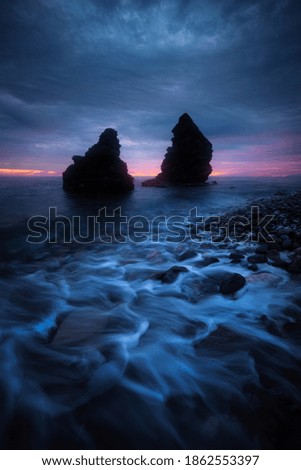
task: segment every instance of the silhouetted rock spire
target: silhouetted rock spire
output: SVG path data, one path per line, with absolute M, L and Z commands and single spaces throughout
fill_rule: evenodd
M 74 192 L 89 193 L 119 192 L 129 191 L 134 189 L 133 177 L 128 174 L 127 166 L 125 162 L 120 159 L 120 145 L 116 130 L 108 128 L 100 135 L 98 143 L 89 148 L 84 157 L 80 156 L 72 156 L 74 163 L 69 166 L 63 174 L 63 188 L 68 191 Z
M 167 152 L 161 165 L 161 172 L 153 179 L 145 181 L 141 185 L 146 186 L 187 185 L 197 185 L 205 182 L 212 171 L 210 163 L 212 156 L 212 145 L 209 140 L 205 137 L 187 113 L 184 113 L 179 119 L 178 124 L 171 130 L 174 135 L 172 139 L 172 146 L 167 148 Z

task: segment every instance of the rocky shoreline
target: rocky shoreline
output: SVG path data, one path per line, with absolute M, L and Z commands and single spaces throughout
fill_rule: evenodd
M 190 240 L 175 243 L 79 244 L 75 242 L 26 246 L 21 254 L 20 244 L 5 261 L 2 350 L 5 368 L 11 356 L 14 374 L 23 388 L 10 387 L 11 381 L 6 379 L 4 402 L 6 413 L 2 429 L 5 447 L 72 448 L 159 448 L 209 448 L 292 449 L 300 447 L 300 385 L 301 300 L 300 295 L 300 192 L 260 199 L 221 216 L 220 225 L 224 226 L 231 217 L 248 217 L 252 206 L 260 206 L 261 216 L 274 214 L 268 230 L 275 239 L 271 242 L 249 240 L 250 227 L 242 225 L 239 231 L 243 237 L 234 237 L 218 242 Z M 19 433 L 25 417 L 31 433 Z M 12 398 L 17 405 L 12 412 L 9 407 Z M 40 430 L 40 417 L 45 425 L 45 433 Z M 196 223 L 192 221 L 189 229 L 195 233 Z M 128 435 L 128 423 L 132 424 L 132 433 Z M 56 414 L 48 410 L 64 410 Z
M 248 217 L 251 207 L 255 205 L 260 208 L 261 217 L 272 214 L 269 231 L 275 240 L 268 242 L 260 239 L 256 242 L 248 241 L 250 227 L 243 225 L 239 235 L 246 235 L 246 240 L 241 242 L 235 241 L 235 237 L 218 243 L 209 242 L 169 244 L 155 249 L 149 246 L 142 272 L 137 257 L 137 251 L 133 252 L 134 259 L 124 259 L 125 280 L 136 286 L 138 294 L 134 301 L 140 315 L 150 319 L 150 328 L 144 340 L 147 345 L 151 335 L 156 344 L 155 350 L 163 354 L 160 343 L 176 329 L 174 356 L 178 358 L 181 344 L 185 344 L 185 364 L 191 365 L 195 354 L 203 368 L 209 363 L 207 374 L 212 374 L 211 364 L 223 363 L 223 372 L 215 375 L 219 381 L 225 371 L 235 370 L 234 389 L 239 389 L 243 395 L 227 396 L 227 386 L 231 379 L 228 375 L 221 394 L 217 384 L 207 397 L 218 394 L 223 410 L 229 410 L 227 420 L 237 419 L 248 433 L 258 435 L 258 448 L 297 448 L 300 443 L 299 427 L 301 408 L 297 393 L 300 386 L 299 362 L 300 326 L 300 296 L 298 292 L 300 268 L 300 218 L 299 211 L 301 196 L 300 192 L 292 194 L 280 194 L 254 201 L 241 208 L 222 215 L 220 223 L 222 227 L 232 217 Z M 205 409 L 199 404 L 190 404 L 188 396 L 184 394 L 185 406 L 182 397 L 174 393 L 164 404 L 168 408 L 174 402 L 174 420 L 178 420 L 180 407 L 189 415 L 190 405 L 193 412 L 193 420 L 199 412 L 203 422 Z M 162 336 L 158 335 L 162 324 L 167 327 Z M 247 372 L 251 362 L 255 375 Z M 60 334 L 67 331 L 69 327 L 63 324 Z M 243 446 L 237 436 L 234 445 Z M 186 315 L 188 320 L 182 323 L 180 319 Z M 156 323 L 156 311 L 159 316 L 158 327 Z M 192 351 L 187 359 L 187 348 Z M 193 446 L 193 435 L 189 444 Z M 124 258 L 124 250 L 119 255 Z M 240 383 L 241 376 L 246 379 Z M 156 363 L 156 372 L 160 366 Z
M 222 216 L 218 228 L 224 226 L 227 221 L 232 217 L 237 218 L 241 217 L 246 219 L 250 218 L 252 207 L 258 208 L 261 218 L 268 217 L 268 232 L 271 237 L 267 240 L 259 234 L 260 228 L 242 224 L 235 227 L 239 237 L 237 239 L 246 237 L 247 241 L 252 237 L 259 242 L 254 244 L 254 254 L 247 257 L 249 270 L 258 270 L 258 264 L 267 263 L 273 266 L 281 268 L 293 274 L 301 274 L 301 191 L 291 194 L 277 193 L 273 196 L 268 198 L 262 198 L 255 200 L 238 210 L 229 212 Z M 233 262 L 241 262 L 245 257 L 238 258 L 232 253 Z M 229 235 L 235 239 L 234 229 L 232 228 Z M 240 250 L 244 249 L 244 244 L 242 241 Z M 241 251 L 239 251 L 238 255 L 242 255 Z
M 224 295 L 232 295 L 241 289 L 249 282 L 264 282 L 273 283 L 276 278 L 275 274 L 271 273 L 269 267 L 282 269 L 295 278 L 301 274 L 301 220 L 300 216 L 301 198 L 301 191 L 291 194 L 277 193 L 273 196 L 268 198 L 261 198 L 251 202 L 243 207 L 228 212 L 220 217 L 218 223 L 209 224 L 208 230 L 199 231 L 197 222 L 189 224 L 193 239 L 198 236 L 204 239 L 210 228 L 210 239 L 199 244 L 197 248 L 187 245 L 176 258 L 179 264 L 172 266 L 166 271 L 156 271 L 151 278 L 165 284 L 173 284 L 181 274 L 190 270 L 186 268 L 206 268 L 211 265 L 218 266 L 232 265 L 250 271 L 250 276 L 245 276 L 235 270 L 225 271 L 214 279 L 208 278 L 206 283 L 201 283 L 198 287 L 199 295 L 218 292 Z M 246 222 L 250 217 L 252 207 L 258 208 L 261 219 L 267 216 L 268 241 L 260 233 L 261 227 L 252 225 Z M 237 222 L 237 226 L 231 225 L 226 237 L 223 231 L 231 219 Z M 203 256 L 201 261 L 199 255 Z

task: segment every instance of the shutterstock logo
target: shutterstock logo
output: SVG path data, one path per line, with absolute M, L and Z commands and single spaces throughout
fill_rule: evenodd
M 249 217 L 238 215 L 229 217 L 226 221 L 223 216 L 203 216 L 198 213 L 197 207 L 190 209 L 187 216 L 179 215 L 168 216 L 160 215 L 150 219 L 140 214 L 129 217 L 123 215 L 121 207 L 117 207 L 109 212 L 107 207 L 100 208 L 97 215 L 82 216 L 76 215 L 69 217 L 59 214 L 56 207 L 49 207 L 48 217 L 39 215 L 32 216 L 27 223 L 29 233 L 26 239 L 28 243 L 39 244 L 47 242 L 52 244 L 59 243 L 73 243 L 88 244 L 98 241 L 105 243 L 139 243 L 150 242 L 157 243 L 161 241 L 172 243 L 188 241 L 199 243 L 205 240 L 217 243 L 227 241 L 244 242 L 248 241 L 255 242 L 260 241 L 273 242 L 274 238 L 268 230 L 268 226 L 273 219 L 273 215 L 260 216 L 260 208 L 252 205 Z

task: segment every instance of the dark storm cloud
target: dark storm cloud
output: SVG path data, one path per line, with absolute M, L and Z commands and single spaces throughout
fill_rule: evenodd
M 54 158 L 64 168 L 70 154 L 82 152 L 94 142 L 102 129 L 109 126 L 116 126 L 124 143 L 123 148 L 129 157 L 138 158 L 139 153 L 150 158 L 161 158 L 170 137 L 170 130 L 181 113 L 188 111 L 212 141 L 216 138 L 222 148 L 222 138 L 239 135 L 244 136 L 277 132 L 291 135 L 300 131 L 300 109 L 299 105 L 300 69 L 298 62 L 300 55 L 300 3 L 292 0 L 224 0 L 208 1 L 76 0 L 69 2 L 58 0 L 26 0 L 2 0 L 0 25 L 1 55 L 1 158 L 18 161 L 23 157 L 45 158 L 45 165 L 53 166 Z

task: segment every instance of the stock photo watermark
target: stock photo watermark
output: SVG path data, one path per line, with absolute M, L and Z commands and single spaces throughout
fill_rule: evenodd
M 131 242 L 135 243 L 152 242 L 156 243 L 160 241 L 175 243 L 190 241 L 199 243 L 205 240 L 217 243 L 223 242 L 227 240 L 241 242 L 257 242 L 261 241 L 274 242 L 274 238 L 268 230 L 268 226 L 273 219 L 274 215 L 267 215 L 261 216 L 259 206 L 251 206 L 249 217 L 238 215 L 229 217 L 226 221 L 223 216 L 203 216 L 198 213 L 197 207 L 191 208 L 186 216 L 178 215 L 168 216 L 160 215 L 150 219 L 140 214 L 129 217 L 122 214 L 121 206 L 108 212 L 107 207 L 102 207 L 95 216 L 83 216 L 75 215 L 71 217 L 58 214 L 56 207 L 49 207 L 48 217 L 39 215 L 32 216 L 27 223 L 28 233 L 26 241 L 32 244 L 49 243 L 54 244 L 59 242 L 68 243 L 76 242 L 82 244 L 92 243 L 98 241 L 104 243 L 124 243 Z

